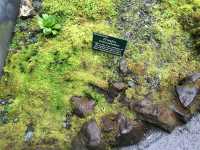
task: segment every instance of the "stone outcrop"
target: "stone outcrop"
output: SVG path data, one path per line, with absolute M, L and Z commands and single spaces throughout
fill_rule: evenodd
M 72 144 L 72 150 L 103 150 L 105 149 L 104 144 L 102 144 L 101 134 L 101 130 L 98 126 L 95 120 L 91 120 L 85 123 L 84 123 L 80 131 L 77 136 L 73 139 Z
M 137 103 L 132 103 L 132 108 L 137 114 L 139 119 L 140 119 L 146 122 L 150 123 L 163 129 L 169 132 L 170 132 L 177 126 L 181 124 L 175 113 L 170 109 L 163 105 L 157 105 L 153 104 L 150 100 L 142 100 L 144 101 L 135 102 Z
M 102 133 L 104 138 L 102 139 L 106 142 L 105 143 L 114 147 L 118 147 L 127 146 L 137 143 L 143 138 L 145 132 L 144 125 L 140 122 L 128 119 L 127 117 L 120 113 L 116 114 L 110 114 L 106 115 L 101 118 L 101 123 Z

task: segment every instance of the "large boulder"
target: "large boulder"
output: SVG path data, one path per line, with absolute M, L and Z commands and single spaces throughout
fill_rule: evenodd
M 74 114 L 78 115 L 77 116 L 82 118 L 87 116 L 88 115 L 92 112 L 94 111 L 95 105 L 95 101 L 86 97 L 77 96 L 73 96 L 71 99 L 72 106 Z
M 85 123 L 84 123 L 80 131 L 77 136 L 73 139 L 72 144 L 72 150 L 104 150 L 105 148 L 103 142 L 102 144 L 101 134 L 101 130 L 98 126 L 95 120 L 91 120 Z
M 195 101 L 200 91 L 199 89 L 200 87 L 199 81 L 200 77 L 200 73 L 195 73 L 191 75 L 190 75 L 181 81 L 180 82 L 178 86 L 176 86 L 176 91 L 178 98 L 183 106 L 187 108 L 188 107 Z
M 101 125 L 104 143 L 105 143 L 113 147 L 119 147 L 132 145 L 138 143 L 143 137 L 145 132 L 144 127 L 142 123 L 137 121 L 131 120 L 124 116 L 123 114 L 119 113 L 117 114 L 110 114 L 106 115 L 101 118 Z
M 150 123 L 159 127 L 169 132 L 171 132 L 176 126 L 180 125 L 180 121 L 177 117 L 175 113 L 170 109 L 163 105 L 158 105 L 154 104 L 149 100 L 143 100 L 132 104 L 131 108 L 136 112 L 139 118 L 140 119 L 146 122 Z

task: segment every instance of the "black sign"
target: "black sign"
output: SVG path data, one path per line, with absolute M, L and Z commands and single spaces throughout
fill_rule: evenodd
M 109 36 L 96 33 L 93 33 L 93 39 L 92 48 L 95 50 L 102 51 L 108 53 L 115 54 L 113 55 L 123 56 L 124 52 L 126 48 L 127 42 L 126 40 L 116 38 Z

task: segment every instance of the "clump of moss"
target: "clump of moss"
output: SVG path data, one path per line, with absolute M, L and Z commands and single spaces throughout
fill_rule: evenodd
M 124 18 L 125 15 L 127 21 L 119 20 L 119 28 L 124 36 L 129 40 L 129 47 L 126 54 L 127 59 L 129 63 L 129 67 L 136 76 L 138 85 L 133 89 L 129 90 L 127 94 L 135 100 L 139 100 L 143 99 L 147 97 L 151 99 L 156 103 L 164 103 L 168 105 L 173 105 L 172 99 L 176 99 L 174 91 L 174 88 L 178 81 L 184 77 L 188 74 L 199 71 L 199 65 L 200 63 L 198 58 L 191 47 L 192 43 L 188 31 L 183 30 L 182 24 L 179 18 L 184 19 L 182 14 L 184 13 L 188 15 L 196 9 L 197 10 L 199 6 L 199 1 L 189 1 L 183 0 L 179 1 L 169 0 L 164 0 L 162 1 L 152 2 L 147 8 L 144 2 L 136 1 L 134 5 L 141 4 L 135 9 L 128 9 L 122 12 L 119 18 Z M 138 30 L 137 29 L 137 24 L 141 25 Z M 141 92 L 137 93 L 137 89 L 140 89 Z M 127 22 L 132 22 L 133 24 L 127 24 Z M 143 20 L 146 19 L 147 23 Z M 190 16 L 187 17 L 190 19 Z
M 0 149 L 15 149 L 16 146 L 19 149 L 33 148 L 37 147 L 42 148 L 55 149 L 55 147 L 59 149 L 70 149 L 71 140 L 80 129 L 82 124 L 90 118 L 94 118 L 99 121 L 99 118 L 104 114 L 119 110 L 128 114 L 133 115 L 127 112 L 127 108 L 121 108 L 119 103 L 111 105 L 107 104 L 105 97 L 97 93 L 88 87 L 90 82 L 107 86 L 107 80 L 114 76 L 115 65 L 109 62 L 110 58 L 108 55 L 92 51 L 91 46 L 93 32 L 99 32 L 117 37 L 118 33 L 114 26 L 108 23 L 107 19 L 115 20 L 114 17 L 117 13 L 116 9 L 117 3 L 112 0 L 104 0 L 100 2 L 96 0 L 89 0 L 85 1 L 79 0 L 67 1 L 61 0 L 57 1 L 47 0 L 43 0 L 44 8 L 41 12 L 56 16 L 63 27 L 58 36 L 48 39 L 39 32 L 39 28 L 36 17 L 24 21 L 19 19 L 16 30 L 16 34 L 10 47 L 17 50 L 10 53 L 7 60 L 7 64 L 4 69 L 5 75 L 2 77 L 0 85 L 1 92 L 0 97 L 12 99 L 12 103 L 6 107 L 8 118 L 8 122 L 1 127 L 0 135 L 1 135 Z M 75 95 L 89 95 L 98 103 L 93 114 L 84 119 L 74 116 L 71 123 L 72 125 L 71 129 L 66 129 L 62 126 L 65 119 L 66 112 L 70 112 L 72 108 L 69 99 Z M 24 140 L 25 133 L 27 126 L 32 121 L 34 125 L 34 131 L 31 143 L 26 143 Z M 37 40 L 33 42 L 28 41 L 30 34 L 34 34 Z

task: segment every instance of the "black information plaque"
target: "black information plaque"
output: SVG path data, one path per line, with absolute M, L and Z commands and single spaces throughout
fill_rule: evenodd
M 127 41 L 122 39 L 117 38 L 105 35 L 97 33 L 93 33 L 93 39 L 92 46 L 93 50 L 101 51 L 115 55 L 122 56 L 123 56 L 125 49 L 126 49 Z

